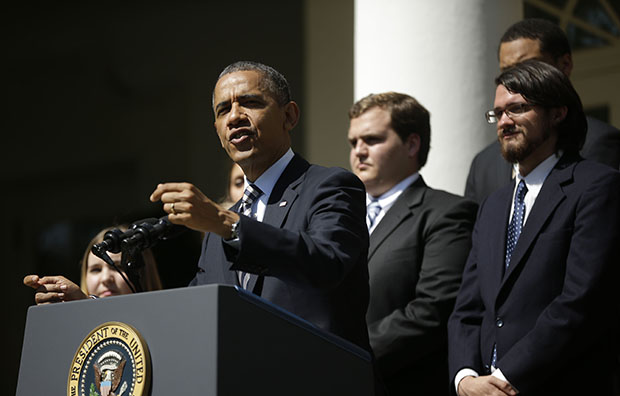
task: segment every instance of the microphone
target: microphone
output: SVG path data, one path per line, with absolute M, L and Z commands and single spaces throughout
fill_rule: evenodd
M 121 244 L 122 240 L 129 236 L 133 235 L 133 230 L 128 230 L 124 232 L 117 228 L 106 232 L 103 237 L 103 241 L 94 245 L 91 249 L 92 253 L 99 257 L 101 257 L 105 252 L 118 253 L 121 251 Z
M 119 229 L 113 229 L 105 233 L 103 241 L 95 245 L 91 248 L 91 252 L 96 256 L 100 258 L 119 272 L 129 287 L 134 293 L 142 290 L 139 269 L 145 265 L 142 259 L 141 251 L 153 246 L 160 240 L 164 240 L 175 237 L 188 229 L 185 226 L 171 224 L 167 215 L 161 218 L 149 218 L 135 222 L 124 232 Z M 120 270 L 106 252 L 117 253 L 122 253 L 121 259 Z M 124 270 L 131 281 L 128 281 L 123 272 Z
M 167 240 L 176 237 L 188 229 L 184 226 L 172 224 L 167 215 L 157 219 L 151 218 L 134 223 L 124 235 L 120 241 L 120 250 L 124 251 L 133 250 L 137 250 L 142 251 L 155 245 L 160 240 Z
M 91 250 L 94 254 L 100 257 L 100 254 L 106 252 L 117 253 L 121 252 L 121 244 L 123 240 L 132 236 L 135 232 L 136 223 L 150 223 L 154 224 L 160 220 L 156 218 L 150 218 L 134 222 L 125 232 L 117 228 L 106 232 L 103 237 L 103 241 L 93 246 Z

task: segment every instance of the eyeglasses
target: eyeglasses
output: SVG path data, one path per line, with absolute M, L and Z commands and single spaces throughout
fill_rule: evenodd
M 487 122 L 491 124 L 498 122 L 501 118 L 504 113 L 511 119 L 513 119 L 527 112 L 536 105 L 533 104 L 525 103 L 516 103 L 508 105 L 505 109 L 493 109 L 486 112 L 485 115 Z

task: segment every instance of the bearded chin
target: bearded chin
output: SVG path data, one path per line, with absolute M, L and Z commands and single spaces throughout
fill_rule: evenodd
M 551 124 L 546 127 L 541 129 L 541 134 L 529 138 L 519 131 L 521 139 L 519 141 L 507 142 L 502 140 L 501 136 L 498 138 L 500 143 L 501 153 L 505 160 L 511 163 L 518 163 L 523 161 L 550 138 L 551 134 Z
M 505 160 L 511 163 L 518 163 L 522 161 L 530 155 L 535 149 L 536 145 L 526 140 L 525 142 L 521 144 L 511 145 L 506 143 L 500 142 L 501 153 Z

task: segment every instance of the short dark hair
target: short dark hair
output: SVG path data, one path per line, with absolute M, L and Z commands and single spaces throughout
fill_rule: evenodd
M 254 61 L 237 61 L 224 68 L 218 77 L 218 81 L 224 76 L 231 73 L 243 71 L 255 71 L 261 74 L 263 78 L 259 81 L 260 88 L 268 91 L 281 107 L 291 101 L 291 94 L 289 85 L 285 77 L 279 72 L 270 66 Z
M 542 53 L 550 55 L 555 60 L 566 54 L 571 54 L 571 49 L 566 35 L 562 29 L 557 25 L 545 19 L 534 18 L 530 18 L 519 21 L 508 28 L 500 40 L 500 44 L 524 38 L 541 41 L 540 48 Z
M 353 120 L 372 108 L 378 107 L 387 111 L 390 113 L 392 127 L 404 143 L 410 134 L 417 134 L 420 138 L 420 149 L 418 153 L 418 165 L 420 168 L 425 165 L 430 147 L 430 113 L 414 98 L 405 94 L 394 92 L 385 92 L 387 93 L 371 94 L 361 99 L 352 105 L 349 111 L 349 118 Z
M 529 103 L 541 106 L 545 108 L 554 108 L 566 106 L 568 110 L 565 119 L 557 126 L 558 136 L 558 143 L 556 149 L 561 149 L 567 152 L 576 153 L 582 148 L 587 132 L 587 123 L 580 98 L 566 75 L 551 65 L 538 60 L 530 59 L 509 68 L 500 74 L 495 80 L 496 85 L 503 85 L 508 91 L 522 95 Z

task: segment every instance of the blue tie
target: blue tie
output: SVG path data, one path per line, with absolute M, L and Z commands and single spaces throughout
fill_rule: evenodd
M 525 212 L 525 207 L 524 198 L 528 190 L 523 179 L 521 180 L 518 185 L 515 197 L 512 217 L 507 230 L 507 239 L 505 261 L 506 269 L 510 264 L 511 256 L 519 238 L 522 229 Z M 495 367 L 497 360 L 497 352 L 496 345 L 494 345 L 492 358 L 491 361 L 491 366 Z
M 525 212 L 525 207 L 524 198 L 528 190 L 523 179 L 519 183 L 515 196 L 513 212 L 512 218 L 508 226 L 507 233 L 507 240 L 505 260 L 506 269 L 510 264 L 511 256 L 519 238 L 522 229 Z
M 244 192 L 238 212 L 246 216 L 254 218 L 256 217 L 256 213 L 252 214 L 252 206 L 258 197 L 264 193 L 256 186 L 252 184 L 248 184 Z M 246 290 L 250 278 L 250 274 L 246 272 L 241 271 L 237 271 L 239 283 Z
M 381 207 L 378 201 L 379 200 L 373 199 L 367 208 L 367 219 L 368 229 L 371 229 L 374 223 L 374 222 L 381 211 Z

